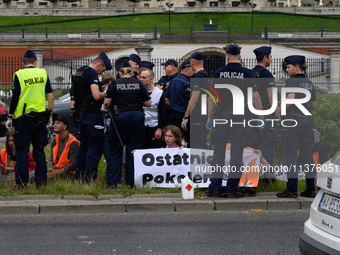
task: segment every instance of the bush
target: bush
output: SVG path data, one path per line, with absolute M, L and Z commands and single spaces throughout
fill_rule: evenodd
M 314 118 L 315 128 L 320 134 L 321 141 L 329 147 L 329 155 L 332 156 L 340 150 L 340 93 L 329 93 L 331 94 L 317 95 L 317 102 L 315 110 L 313 114 Z

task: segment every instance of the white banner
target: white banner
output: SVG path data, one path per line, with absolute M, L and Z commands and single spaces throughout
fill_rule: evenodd
M 211 165 L 213 150 L 206 150 L 182 148 L 182 149 L 177 148 L 165 149 L 156 149 L 136 150 L 134 154 L 135 182 L 136 186 L 148 185 L 156 187 L 168 187 L 166 188 L 180 187 L 181 180 L 187 175 L 193 182 L 195 188 L 207 188 L 210 183 L 210 173 L 215 170 Z M 244 149 L 243 160 L 244 165 L 243 169 L 243 174 L 240 181 L 240 186 L 256 187 L 258 182 L 260 154 L 255 154 L 251 149 Z M 223 170 L 228 170 L 230 158 L 230 149 L 227 147 L 225 161 L 225 166 Z M 227 171 L 225 171 L 225 176 L 224 180 L 227 180 Z

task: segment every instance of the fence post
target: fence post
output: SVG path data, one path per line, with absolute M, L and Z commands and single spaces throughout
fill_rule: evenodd
M 154 40 L 157 40 L 157 25 L 158 24 L 154 23 Z
M 193 23 L 191 23 L 191 37 L 190 37 L 192 41 L 193 37 Z
M 268 39 L 268 28 L 267 24 L 269 23 L 265 23 L 264 34 L 265 32 L 265 39 Z
M 228 40 L 230 40 L 230 23 L 228 23 Z
M 48 37 L 48 28 L 46 23 L 45 36 L 46 40 Z
M 22 24 L 22 39 L 24 39 L 24 24 Z
M 100 38 L 100 24 L 98 24 L 98 38 Z

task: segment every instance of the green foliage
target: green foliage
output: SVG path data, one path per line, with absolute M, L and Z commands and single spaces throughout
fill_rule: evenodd
M 197 0 L 201 3 L 206 2 L 206 0 Z
M 26 0 L 27 3 L 33 3 L 35 1 L 33 0 Z
M 225 2 L 227 0 L 217 0 L 220 2 Z
M 332 156 L 340 150 L 340 93 L 329 93 L 331 94 L 317 95 L 317 104 L 313 114 L 314 118 L 315 125 L 315 129 L 320 133 L 320 137 L 321 141 L 329 147 L 329 155 Z
M 249 2 L 251 0 L 241 0 L 241 2 L 245 4 Z
M 49 0 L 51 3 L 55 3 L 59 1 L 57 0 Z
M 140 1 L 138 0 L 127 0 L 130 2 L 134 3 L 138 3 Z
M 12 1 L 10 0 L 3 0 L 3 3 L 10 3 Z

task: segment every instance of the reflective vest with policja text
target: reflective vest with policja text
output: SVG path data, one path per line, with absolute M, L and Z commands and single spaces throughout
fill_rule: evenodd
M 46 109 L 45 89 L 47 81 L 47 74 L 45 69 L 39 68 L 26 68 L 18 70 L 14 75 L 13 78 L 14 81 L 16 75 L 19 81 L 21 91 L 16 109 L 15 110 L 13 118 L 15 119 L 21 116 L 23 113 L 24 103 L 26 105 L 25 113 L 36 112 L 44 112 Z

